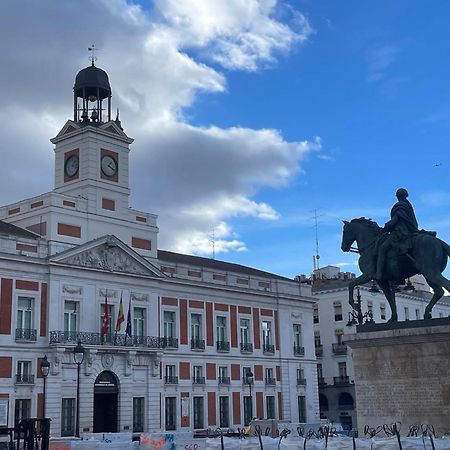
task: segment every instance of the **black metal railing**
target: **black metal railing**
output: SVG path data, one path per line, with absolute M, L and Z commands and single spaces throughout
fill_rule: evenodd
M 350 384 L 349 377 L 350 376 L 340 376 L 336 377 L 333 377 L 334 383 L 334 385 L 346 385 Z
M 353 410 L 354 408 L 354 404 L 350 403 L 346 403 L 342 404 L 339 404 L 338 407 L 341 410 Z
M 240 349 L 242 353 L 252 353 L 253 351 L 253 344 L 251 343 L 241 343 L 240 345 Z
M 346 354 L 347 352 L 347 345 L 343 343 L 333 343 L 332 345 L 332 349 L 333 353 L 337 355 Z
M 16 374 L 15 384 L 33 384 L 35 383 L 34 379 L 34 375 L 30 374 Z
M 323 386 L 327 384 L 326 383 L 324 377 L 318 377 L 318 384 L 319 386 Z
M 135 336 L 129 337 L 128 335 L 111 333 L 104 334 L 88 332 L 76 332 L 50 331 L 50 344 L 62 344 L 71 343 L 75 344 L 80 340 L 82 344 L 89 345 L 104 345 L 121 346 L 140 347 L 162 349 L 164 342 L 164 338 L 149 336 Z
M 193 384 L 201 384 L 201 385 L 205 384 L 205 377 L 193 376 L 192 379 Z
M 205 348 L 205 340 L 203 339 L 191 339 L 191 349 L 194 350 L 204 350 Z
M 294 345 L 293 350 L 295 356 L 304 356 L 305 354 L 305 350 L 303 346 Z
M 164 379 L 165 384 L 178 384 L 178 376 L 165 376 Z
M 274 345 L 265 343 L 267 344 L 263 344 L 263 352 L 269 354 L 274 354 L 275 350 L 275 349 Z
M 223 384 L 228 385 L 230 384 L 230 377 L 219 377 L 218 382 L 219 384 Z
M 316 345 L 315 348 L 315 354 L 317 357 L 321 357 L 323 354 L 323 345 Z
M 297 378 L 297 386 L 306 386 L 306 379 L 304 378 Z
M 18 341 L 36 341 L 37 339 L 37 330 L 33 329 L 21 328 L 17 328 L 15 332 L 15 340 Z
M 266 377 L 265 382 L 266 385 L 272 385 L 270 386 L 276 385 L 276 379 L 274 378 Z
M 216 345 L 217 351 L 223 352 L 227 352 L 230 351 L 230 343 L 227 341 L 216 341 Z
M 173 337 L 163 337 L 162 339 L 163 343 L 163 347 L 166 348 L 170 349 L 170 348 L 174 349 L 178 348 L 178 339 Z

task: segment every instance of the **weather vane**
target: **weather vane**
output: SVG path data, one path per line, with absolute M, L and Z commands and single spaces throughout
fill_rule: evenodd
M 95 60 L 96 62 L 97 58 L 95 55 L 95 51 L 99 50 L 96 47 L 95 49 L 95 44 L 92 44 L 89 48 L 88 46 L 88 51 L 92 52 L 91 53 L 91 57 L 90 55 L 89 59 L 91 62 L 93 67 L 95 64 Z

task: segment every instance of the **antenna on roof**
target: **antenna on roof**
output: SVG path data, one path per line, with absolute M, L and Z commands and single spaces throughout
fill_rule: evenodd
M 215 228 L 213 228 L 211 237 L 212 249 L 212 258 L 214 261 L 215 257 Z
M 92 52 L 89 58 L 89 59 L 91 62 L 92 66 L 94 66 L 97 59 L 97 57 L 95 55 L 95 51 L 99 50 L 95 48 L 95 44 L 92 44 L 89 48 L 88 46 L 88 51 Z
M 320 267 L 319 262 L 320 257 L 319 253 L 319 249 L 318 228 L 318 220 L 317 209 L 314 209 L 314 217 L 315 237 L 315 255 L 313 255 L 313 269 L 314 271 L 319 270 Z

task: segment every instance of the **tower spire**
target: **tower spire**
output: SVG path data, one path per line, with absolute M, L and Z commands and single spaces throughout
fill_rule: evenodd
M 99 50 L 95 48 L 95 44 L 92 44 L 89 48 L 88 46 L 88 51 L 92 52 L 91 53 L 89 60 L 91 61 L 91 65 L 94 66 L 95 66 L 95 62 L 97 59 L 97 57 L 95 55 L 95 51 Z

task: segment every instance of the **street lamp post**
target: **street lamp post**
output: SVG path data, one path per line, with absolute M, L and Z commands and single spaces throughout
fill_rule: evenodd
M 76 408 L 76 416 L 75 433 L 75 437 L 80 437 L 79 430 L 79 423 L 80 411 L 79 407 L 80 393 L 80 367 L 84 360 L 85 348 L 81 345 L 81 341 L 79 340 L 76 347 L 74 349 L 73 353 L 74 361 L 77 365 L 77 385 Z
M 250 419 L 249 423 L 250 423 L 253 417 L 253 403 L 252 392 L 252 388 L 254 381 L 254 374 L 250 371 L 248 371 L 246 375 L 247 384 L 249 385 L 250 406 L 249 411 L 249 417 Z
M 46 355 L 45 355 L 43 360 L 40 365 L 40 369 L 43 376 L 43 418 L 47 417 L 46 416 L 46 380 L 49 373 L 50 364 Z

